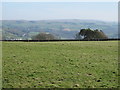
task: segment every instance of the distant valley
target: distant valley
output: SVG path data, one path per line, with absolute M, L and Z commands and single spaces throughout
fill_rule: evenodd
M 37 21 L 31 20 L 33 21 L 21 20 L 3 20 L 2 22 L 2 26 L 0 26 L 1 29 L 2 27 L 2 35 L 3 39 L 8 39 L 6 40 L 15 39 L 19 39 L 23 40 L 27 39 L 31 39 L 31 37 L 39 33 L 43 32 L 52 34 L 58 38 L 61 39 L 74 39 L 75 35 L 80 31 L 80 29 L 86 28 L 97 29 L 101 30 L 110 38 L 117 38 L 118 36 L 118 23 L 116 22 L 107 22 L 95 20 L 87 20 L 71 19 L 63 19 L 61 20 L 41 20 Z

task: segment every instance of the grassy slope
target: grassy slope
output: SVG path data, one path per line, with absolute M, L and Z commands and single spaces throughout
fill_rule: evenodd
M 118 50 L 118 42 L 116 41 L 103 41 L 99 42 L 91 41 L 82 41 L 78 42 L 73 42 L 23 42 L 3 42 L 3 87 L 5 88 L 12 87 L 16 88 L 21 87 L 70 87 L 76 87 L 85 88 L 92 87 L 90 88 L 97 87 L 95 88 L 110 87 L 117 87 L 117 70 Z

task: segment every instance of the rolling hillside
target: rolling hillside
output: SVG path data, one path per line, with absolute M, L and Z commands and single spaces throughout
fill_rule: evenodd
M 51 33 L 52 34 L 58 37 L 58 38 L 65 39 L 72 39 L 74 38 L 76 33 L 79 32 L 80 29 L 85 28 L 98 29 L 103 30 L 103 32 L 107 35 L 108 35 L 109 38 L 117 38 L 118 36 L 118 26 L 117 22 L 108 22 L 93 20 L 82 20 L 74 19 L 66 20 L 68 19 L 64 19 L 62 20 L 43 20 L 35 21 L 19 20 L 3 20 L 2 23 L 3 26 L 0 26 L 1 27 L 3 28 L 3 39 L 31 39 L 31 37 L 41 32 Z

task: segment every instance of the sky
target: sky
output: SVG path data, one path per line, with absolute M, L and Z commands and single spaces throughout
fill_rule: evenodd
M 2 20 L 42 20 L 65 19 L 90 19 L 94 20 L 111 21 L 117 21 L 118 19 L 118 3 L 116 2 L 3 2 L 2 5 Z
M 120 0 L 0 0 L 3 2 L 118 2 Z

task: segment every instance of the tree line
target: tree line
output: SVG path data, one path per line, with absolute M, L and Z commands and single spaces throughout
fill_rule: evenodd
M 75 35 L 75 39 L 80 40 L 81 39 L 85 40 L 96 39 L 108 39 L 107 35 L 105 35 L 105 33 L 101 30 L 95 29 L 97 30 L 93 30 L 89 28 L 87 29 L 82 29 Z M 53 40 L 58 39 L 58 38 L 51 34 L 47 33 L 40 33 L 32 37 L 32 40 Z

